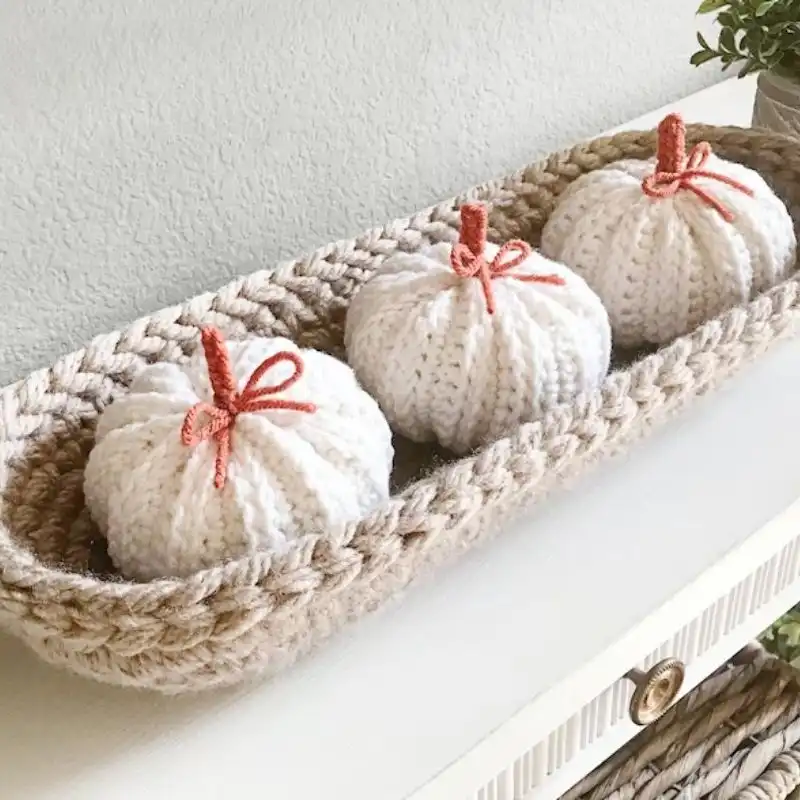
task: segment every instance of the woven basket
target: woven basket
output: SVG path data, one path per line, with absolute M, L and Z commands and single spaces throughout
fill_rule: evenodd
M 239 279 L 221 289 L 140 320 L 123 331 L 99 337 L 82 349 L 0 392 L 0 622 L 49 661 L 103 681 L 171 692 L 210 688 L 283 667 L 349 621 L 377 607 L 436 566 L 495 534 L 512 515 L 585 469 L 591 463 L 626 446 L 762 350 L 785 330 L 800 306 L 796 277 L 662 349 L 616 369 L 596 395 L 564 408 L 459 461 L 442 452 L 398 442 L 395 495 L 385 506 L 341 532 L 308 532 L 281 558 L 262 553 L 181 579 L 132 584 L 113 575 L 82 499 L 82 478 L 97 415 L 147 362 L 184 360 L 198 344 L 198 325 L 216 324 L 230 337 L 282 335 L 341 356 L 343 323 L 349 299 L 387 255 L 457 238 L 458 206 L 467 199 L 488 202 L 492 239 L 524 238 L 534 244 L 558 194 L 577 176 L 624 157 L 647 158 L 655 153 L 655 133 L 646 131 L 601 139 L 551 157 L 508 178 L 475 189 L 458 198 L 348 241 L 329 245 L 304 259 Z M 795 220 L 800 219 L 800 143 L 789 138 L 745 130 L 689 126 L 689 141 L 709 140 L 718 154 L 757 169 L 786 202 Z
M 746 663 L 731 664 L 699 685 L 664 715 L 563 796 L 561 800 L 730 800 L 783 800 L 800 785 L 800 674 L 786 663 L 763 652 L 751 651 L 745 658 Z

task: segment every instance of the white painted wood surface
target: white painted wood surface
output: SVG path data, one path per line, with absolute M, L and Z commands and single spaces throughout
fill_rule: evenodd
M 574 709 L 596 696 L 762 556 L 800 526 L 800 507 L 764 528 L 800 497 L 800 430 L 795 409 L 800 401 L 800 338 L 784 344 L 619 461 L 603 466 L 569 493 L 556 497 L 493 542 L 409 593 L 403 602 L 354 626 L 274 681 L 221 695 L 172 699 L 106 688 L 43 666 L 11 639 L 0 638 L 0 796 L 14 800 L 128 800 L 133 797 L 208 800 L 251 796 L 295 800 L 401 800 L 419 791 L 418 798 L 460 800 L 482 773 L 514 758 L 513 748 L 553 729 Z M 747 125 L 754 83 L 730 81 L 673 105 L 691 121 Z M 623 127 L 652 127 L 667 109 L 660 109 Z

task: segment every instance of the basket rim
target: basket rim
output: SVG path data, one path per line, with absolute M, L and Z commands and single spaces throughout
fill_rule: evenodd
M 234 279 L 216 290 L 202 293 L 188 300 L 140 317 L 125 328 L 93 337 L 87 345 L 57 359 L 51 366 L 39 368 L 27 376 L 0 389 L 0 409 L 6 410 L 16 399 L 15 395 L 28 394 L 33 384 L 50 383 L 60 372 L 72 370 L 77 362 L 83 362 L 91 350 L 113 351 L 125 336 L 148 326 L 151 322 L 172 324 L 186 316 L 196 317 L 200 305 L 210 312 L 216 297 L 221 294 L 239 295 L 245 284 L 270 279 L 280 271 L 293 271 L 307 263 L 325 259 L 343 246 L 349 246 L 353 239 L 340 239 L 314 250 L 308 257 L 279 262 L 274 268 L 261 270 Z M 209 590 L 207 576 L 214 573 L 231 571 L 231 579 L 241 571 L 237 566 L 257 562 L 263 568 L 274 560 L 264 553 L 232 560 L 223 565 L 200 570 L 187 578 L 162 578 L 147 582 L 123 580 L 106 580 L 97 576 L 64 571 L 33 560 L 41 578 L 58 581 L 62 589 L 83 589 L 100 584 L 115 593 L 121 589 L 127 592 L 138 586 L 171 589 L 177 586 L 197 584 L 197 590 Z M 551 160 L 568 160 L 573 153 L 598 144 L 653 137 L 653 130 L 636 130 L 592 139 L 584 145 L 578 145 L 558 152 L 514 173 L 509 179 L 515 180 L 526 170 L 546 167 Z M 768 138 L 778 144 L 795 148 L 800 154 L 800 142 L 785 134 L 760 132 L 737 126 L 715 126 L 695 123 L 687 125 L 687 139 L 705 139 L 707 131 L 743 133 L 755 139 Z M 414 217 L 426 216 L 433 217 L 445 207 L 454 211 L 467 201 L 479 202 L 499 185 L 506 186 L 508 178 L 500 181 L 488 181 L 450 200 L 428 207 Z M 396 220 L 388 226 L 372 228 L 361 236 L 383 234 L 389 226 L 396 231 L 399 226 L 407 228 L 413 218 L 409 217 Z M 791 277 L 741 308 L 749 308 L 784 286 L 798 283 L 800 277 Z M 694 332 L 674 341 L 664 349 L 668 350 L 716 322 L 712 320 L 698 327 Z M 431 479 L 421 479 L 404 491 L 391 497 L 385 505 L 394 505 L 417 485 Z M 514 438 L 516 434 L 512 433 L 482 447 L 476 452 L 481 453 Z M 294 541 L 301 543 L 290 549 L 297 549 L 323 537 L 316 535 L 305 535 Z M 6 563 L 0 559 L 0 581 L 4 580 Z M 456 463 L 475 461 L 476 454 L 462 457 Z M 641 361 L 652 360 L 653 356 L 646 356 L 623 372 L 630 372 Z M 5 426 L 0 423 L 0 444 L 4 441 Z M 561 411 L 552 411 L 544 417 L 561 417 Z M 436 471 L 447 471 L 454 464 L 445 464 Z M 540 425 L 539 421 L 520 426 L 527 428 Z M 199 339 L 199 324 L 192 339 Z M 26 568 L 31 568 L 27 558 L 22 558 Z M 23 548 L 14 548 L 24 555 L 28 554 Z M 721 316 L 728 316 L 738 309 L 733 309 Z M 607 383 L 617 372 L 606 377 Z M 376 516 L 374 512 L 363 519 Z
M 203 603 L 228 585 L 251 587 L 273 598 L 272 609 L 303 606 L 318 589 L 337 593 L 359 577 L 369 582 L 392 564 L 404 548 L 423 553 L 430 539 L 458 529 L 486 505 L 500 503 L 521 492 L 531 505 L 568 471 L 577 471 L 612 435 L 625 439 L 639 422 L 675 410 L 779 336 L 800 306 L 800 274 L 794 272 L 788 279 L 744 305 L 732 309 L 622 370 L 610 373 L 599 390 L 569 406 L 561 407 L 415 482 L 362 519 L 323 534 L 307 534 L 292 541 L 288 552 L 278 557 L 263 551 L 194 573 L 186 579 L 163 578 L 144 583 L 65 571 L 42 562 L 16 542 L 0 522 L 0 619 L 24 616 L 26 604 L 67 607 L 68 613 L 106 619 L 116 603 L 146 617 L 164 603 L 177 607 Z M 340 239 L 299 258 L 234 279 L 219 289 L 142 317 L 123 329 L 95 337 L 86 345 L 0 390 L 0 455 L 5 448 L 0 470 L 6 467 L 19 445 L 41 433 L 60 409 L 70 420 L 94 410 L 93 403 L 69 391 L 75 376 L 86 372 L 112 379 L 171 348 L 190 347 L 197 341 L 200 325 L 225 314 L 225 306 L 256 294 L 258 287 L 295 276 L 318 276 L 321 269 L 346 259 L 352 251 L 367 250 L 380 259 L 397 249 L 402 239 L 411 250 L 429 238 L 454 239 L 459 207 L 466 202 L 484 202 L 493 210 L 522 200 L 521 187 L 574 171 L 574 165 L 592 164 L 610 151 L 655 153 L 655 132 L 647 129 L 604 136 L 549 155 L 501 180 L 488 181 L 453 198 L 350 239 Z M 738 127 L 688 124 L 687 139 L 729 145 L 732 150 L 754 153 L 781 170 L 793 158 L 800 176 L 800 142 L 786 135 Z M 510 476 L 509 486 L 497 487 L 497 469 Z M 453 487 L 460 489 L 458 509 L 452 501 Z M 127 347 L 132 340 L 140 343 L 135 351 Z M 3 592 L 12 601 L 3 609 Z M 40 637 L 43 622 L 33 623 Z

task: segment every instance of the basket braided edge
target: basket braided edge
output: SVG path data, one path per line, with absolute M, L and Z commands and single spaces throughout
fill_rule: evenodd
M 798 312 L 798 279 L 793 277 L 744 306 L 733 309 L 623 371 L 611 373 L 598 393 L 519 428 L 515 433 L 416 482 L 366 518 L 339 530 L 303 536 L 284 557 L 262 553 L 196 574 L 187 580 L 161 580 L 144 584 L 125 583 L 54 569 L 15 542 L 8 528 L 0 521 L 0 622 L 49 661 L 102 681 L 175 692 L 232 684 L 252 674 L 279 670 L 350 620 L 371 611 L 441 563 L 495 534 L 508 517 L 535 502 L 599 458 L 623 448 L 763 351 L 789 328 Z M 355 238 L 323 247 L 308 257 L 233 281 L 216 293 L 208 293 L 135 322 L 125 330 L 95 338 L 88 346 L 0 391 L 0 486 L 7 488 L 1 502 L 18 516 L 27 513 L 7 485 L 9 471 L 32 439 L 94 417 L 146 362 L 183 359 L 196 345 L 199 325 L 216 324 L 230 336 L 285 335 L 304 345 L 339 352 L 348 299 L 390 253 L 457 237 L 458 206 L 471 199 L 489 203 L 492 238 L 523 237 L 534 244 L 560 192 L 579 175 L 622 158 L 648 158 L 655 152 L 655 134 L 633 132 L 597 140 L 547 158 L 503 180 L 479 186 L 454 199 Z M 787 137 L 747 130 L 689 125 L 689 142 L 708 140 L 720 155 L 756 168 L 781 195 L 796 222 L 800 219 L 800 144 Z M 59 469 L 67 469 L 79 459 L 66 448 L 58 453 Z M 47 498 L 57 516 L 60 498 Z

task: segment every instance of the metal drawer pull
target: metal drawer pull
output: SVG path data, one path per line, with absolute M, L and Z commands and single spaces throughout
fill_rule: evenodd
M 685 676 L 685 665 L 679 659 L 669 658 L 658 663 L 648 670 L 633 669 L 624 676 L 631 680 L 636 686 L 629 708 L 630 717 L 635 724 L 644 726 L 654 722 L 669 708 L 680 692 Z

